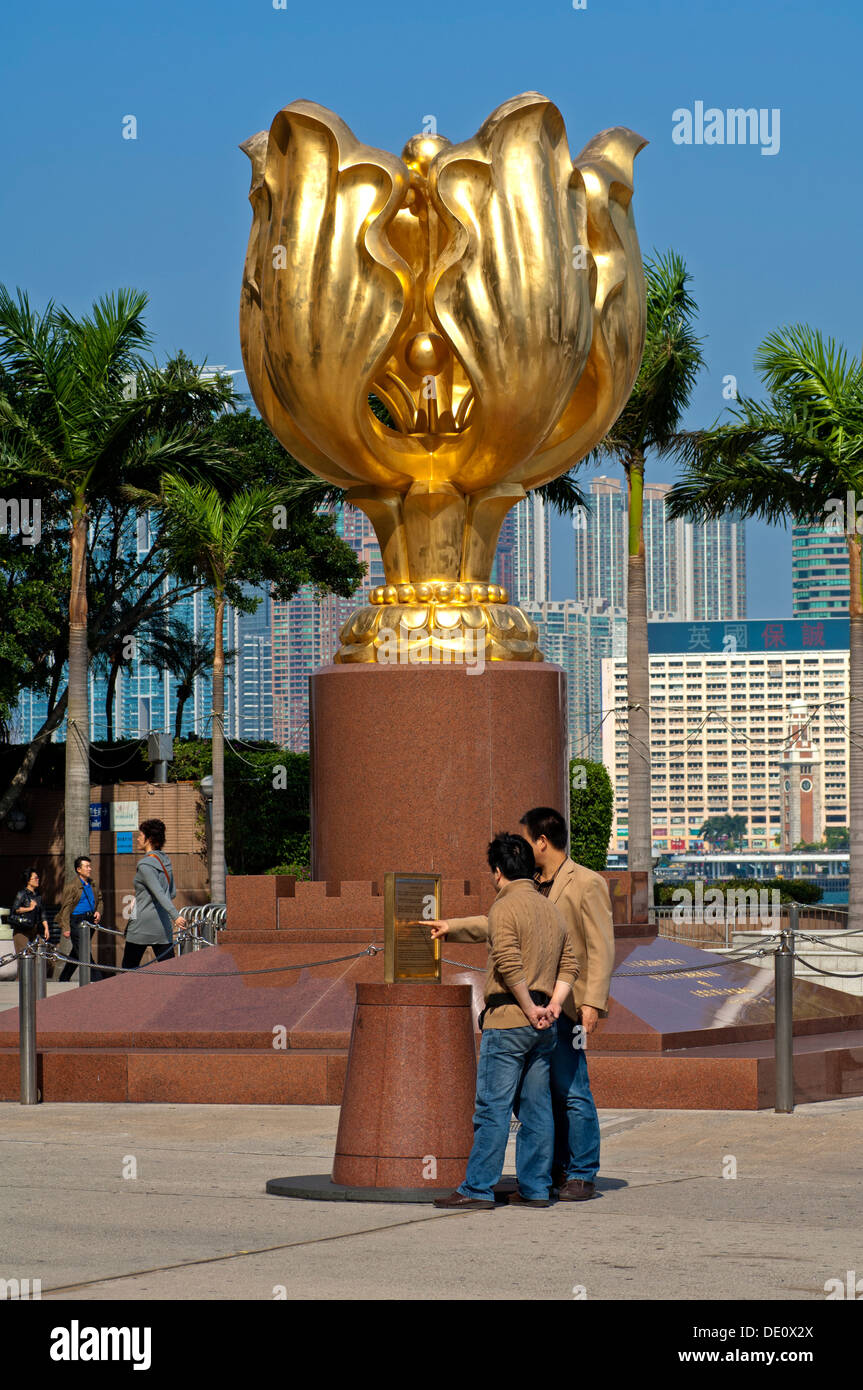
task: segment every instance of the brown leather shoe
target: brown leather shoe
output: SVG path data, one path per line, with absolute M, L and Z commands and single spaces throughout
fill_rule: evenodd
M 495 1204 L 494 1200 L 475 1199 L 465 1195 L 456 1190 L 448 1196 L 435 1199 L 433 1205 L 437 1208 L 456 1210 L 495 1210 Z
M 524 1206 L 534 1208 L 548 1208 L 551 1204 L 548 1199 L 527 1199 L 519 1192 L 515 1192 L 510 1195 L 508 1199 L 507 1205 Z
M 559 1201 L 582 1201 L 592 1199 L 595 1195 L 595 1183 L 578 1179 L 570 1179 L 559 1189 L 558 1196 Z

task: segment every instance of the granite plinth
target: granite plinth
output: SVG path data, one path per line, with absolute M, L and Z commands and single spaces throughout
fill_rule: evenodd
M 38 1085 L 45 1101 L 169 1101 L 173 1103 L 339 1104 L 342 1098 L 357 984 L 383 988 L 383 953 L 371 957 L 351 942 L 305 943 L 271 935 L 269 943 L 221 946 L 40 1000 L 37 1005 Z M 773 1105 L 773 964 L 729 964 L 725 957 L 667 940 L 619 939 L 610 1011 L 589 1040 L 589 1068 L 596 1102 L 604 1107 L 755 1108 Z M 795 1083 L 798 1102 L 863 1095 L 863 1000 L 798 978 L 794 985 Z M 481 1002 L 486 946 L 454 943 L 444 945 L 443 986 L 400 986 L 412 990 L 460 985 L 472 987 L 471 1029 Z M 15 1008 L 0 1013 L 0 1100 L 17 1100 L 19 1093 L 18 1020 Z M 394 1187 L 417 1186 L 415 1174 L 391 1180 Z M 373 1185 L 352 1177 L 350 1185 Z
M 332 1175 L 333 1183 L 351 1187 L 413 1189 L 423 1185 L 450 1190 L 462 1180 L 473 1140 L 472 1118 L 476 1084 L 475 1020 L 472 988 L 467 985 L 405 983 L 385 984 L 361 983 L 356 986 L 356 1004 Z
M 484 846 L 497 830 L 514 830 L 526 809 L 536 806 L 564 807 L 568 802 L 565 674 L 559 667 L 545 663 L 491 662 L 479 673 L 465 666 L 422 666 L 335 665 L 320 669 L 310 677 L 310 732 L 312 756 L 312 878 L 326 882 L 378 881 L 382 868 L 405 871 L 421 869 L 453 878 L 475 879 Z

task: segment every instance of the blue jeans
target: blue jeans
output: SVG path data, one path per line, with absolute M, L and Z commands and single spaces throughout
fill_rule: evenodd
M 510 1119 L 516 1094 L 520 1091 L 519 1128 L 516 1144 L 516 1168 L 520 1193 L 529 1200 L 548 1199 L 550 1185 L 554 1134 L 550 1087 L 550 1061 L 555 1049 L 556 1025 L 540 1032 L 529 1025 L 507 1029 L 487 1029 L 483 1031 L 478 1066 L 474 1124 L 474 1141 L 464 1181 L 457 1191 L 471 1197 L 493 1201 L 495 1185 L 501 1178 L 510 1128 Z
M 580 1179 L 593 1182 L 599 1167 L 600 1153 L 600 1133 L 598 1117 L 589 1082 L 585 1047 L 572 1047 L 574 1023 L 563 1012 L 557 1022 L 557 1044 L 551 1059 L 551 1082 L 555 1137 L 553 1162 L 565 1170 L 567 1179 Z

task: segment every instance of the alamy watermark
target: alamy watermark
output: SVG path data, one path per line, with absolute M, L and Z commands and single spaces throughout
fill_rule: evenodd
M 848 489 L 844 498 L 829 498 L 825 504 L 823 513 L 824 519 L 822 530 L 829 535 L 848 535 L 863 534 L 863 497 L 858 497 L 854 490 Z
M 698 880 L 694 892 L 687 888 L 675 888 L 672 893 L 672 921 L 676 924 L 699 922 L 720 924 L 740 919 L 748 923 L 769 927 L 779 923 L 781 915 L 781 895 L 779 889 L 753 888 L 709 888 L 705 891 L 703 882 Z
M 857 1278 L 856 1271 L 846 1271 L 845 1279 L 837 1278 L 828 1279 L 823 1286 L 828 1301 L 845 1299 L 859 1301 L 863 1298 L 863 1278 Z
M 674 143 L 684 145 L 760 145 L 762 155 L 776 155 L 780 149 L 780 108 L 705 108 L 704 102 L 699 100 L 694 103 L 693 109 L 677 107 L 672 114 L 672 139 Z
M 41 538 L 41 500 L 24 498 L 20 499 L 13 498 L 9 499 L 0 498 L 0 534 L 20 534 L 23 545 L 35 546 Z
M 447 665 L 464 666 L 469 674 L 480 674 L 485 670 L 486 650 L 486 633 L 484 629 L 466 629 L 456 632 L 449 628 L 433 626 L 427 628 L 410 626 L 401 621 L 397 628 L 381 628 L 376 639 L 377 663 L 383 665 Z

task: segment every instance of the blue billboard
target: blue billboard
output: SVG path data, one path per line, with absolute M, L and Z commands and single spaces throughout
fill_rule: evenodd
M 821 650 L 849 650 L 850 624 L 847 618 L 811 619 L 681 622 L 653 622 L 648 624 L 648 647 L 651 654 L 688 654 L 711 653 L 720 655 L 749 654 L 783 654 L 789 652 L 815 652 Z

